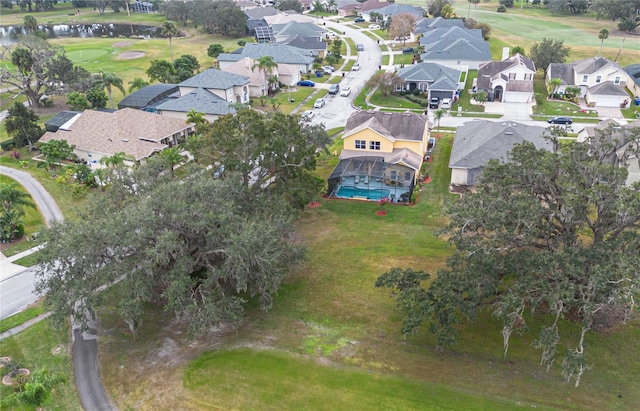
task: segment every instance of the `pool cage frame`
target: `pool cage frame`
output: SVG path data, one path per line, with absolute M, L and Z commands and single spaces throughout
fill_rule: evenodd
M 336 198 L 349 198 L 372 201 L 377 201 L 384 197 L 395 203 L 409 203 L 415 186 L 416 171 L 409 167 L 400 164 L 384 162 L 384 157 L 374 156 L 343 158 L 335 168 L 328 179 L 328 196 Z M 349 194 L 344 196 L 340 194 L 341 188 L 346 188 Z

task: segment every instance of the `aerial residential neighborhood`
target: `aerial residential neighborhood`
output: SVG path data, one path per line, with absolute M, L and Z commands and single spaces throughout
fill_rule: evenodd
M 215 409 L 342 410 L 512 410 L 523 409 L 633 410 L 640 402 L 640 317 L 637 304 L 640 285 L 640 5 L 637 0 L 411 0 L 404 2 L 369 0 L 124 0 L 0 1 L 0 238 L 0 408 L 10 410 L 211 410 Z

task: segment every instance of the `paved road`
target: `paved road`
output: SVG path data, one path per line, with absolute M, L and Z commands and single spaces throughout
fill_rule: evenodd
M 7 278 L 0 281 L 0 320 L 19 312 L 29 305 L 36 301 L 38 297 L 34 294 L 35 268 L 26 268 L 22 267 L 19 272 Z M 0 271 L 5 271 L 10 263 L 0 262 Z

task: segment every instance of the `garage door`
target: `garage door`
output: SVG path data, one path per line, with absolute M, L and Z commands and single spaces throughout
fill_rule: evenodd
M 515 92 L 506 92 L 505 94 L 504 101 L 507 102 L 515 102 L 524 103 L 529 102 L 531 98 L 531 94 L 529 93 Z
M 622 100 L 620 96 L 596 96 L 596 107 L 619 107 L 621 100 Z
M 431 91 L 430 92 L 430 98 L 436 97 L 440 99 L 441 100 L 444 98 L 453 98 L 453 93 L 450 91 L 439 91 L 433 90 Z

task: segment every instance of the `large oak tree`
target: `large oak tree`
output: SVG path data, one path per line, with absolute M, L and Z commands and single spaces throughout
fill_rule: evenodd
M 588 366 L 584 342 L 585 334 L 626 320 L 634 308 L 640 285 L 640 184 L 626 185 L 627 171 L 625 164 L 638 161 L 640 128 L 617 128 L 610 127 L 583 143 L 555 145 L 559 152 L 539 150 L 529 143 L 517 146 L 512 150 L 506 163 L 491 161 L 485 168 L 476 193 L 464 195 L 461 199 L 446 206 L 446 214 L 450 222 L 442 232 L 457 249 L 427 289 L 422 284 L 430 275 L 421 271 L 394 269 L 382 275 L 375 285 L 393 288 L 398 304 L 405 314 L 403 333 L 413 332 L 424 322 L 428 322 L 441 347 L 454 343 L 460 319 L 474 320 L 483 307 L 490 307 L 494 316 L 503 322 L 502 336 L 506 355 L 512 332 L 526 332 L 528 322 L 535 314 L 544 324 L 534 345 L 541 350 L 541 363 L 549 369 L 555 359 L 560 341 L 559 328 L 567 325 L 563 318 L 577 321 L 580 330 L 573 341 L 562 341 L 566 348 L 562 365 L 563 376 L 577 385 Z

